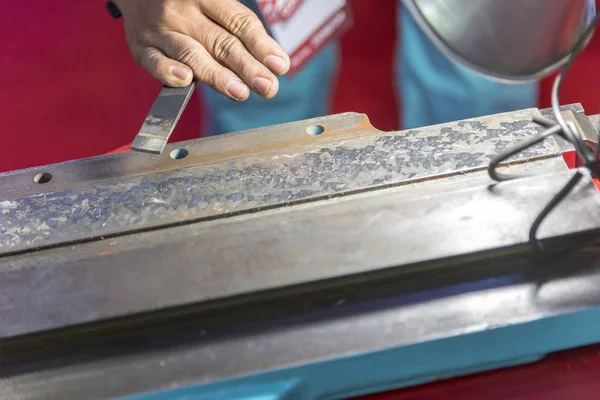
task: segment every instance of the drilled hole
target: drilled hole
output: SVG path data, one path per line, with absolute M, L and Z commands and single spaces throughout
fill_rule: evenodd
M 52 174 L 45 172 L 43 173 L 37 174 L 34 178 L 34 182 L 39 184 L 43 184 L 51 181 L 52 177 Z
M 179 148 L 179 149 L 172 150 L 170 153 L 170 158 L 178 160 L 186 158 L 188 155 L 189 154 L 187 150 L 183 148 Z
M 314 136 L 322 134 L 325 130 L 325 128 L 321 125 L 310 125 L 306 130 L 307 133 Z

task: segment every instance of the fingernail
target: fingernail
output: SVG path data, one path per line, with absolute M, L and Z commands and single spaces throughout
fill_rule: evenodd
M 238 100 L 243 100 L 247 98 L 249 93 L 249 87 L 241 81 L 235 79 L 228 82 L 227 89 L 228 93 L 234 98 Z
M 191 74 L 191 70 L 181 67 L 177 66 L 173 66 L 170 70 L 171 74 L 181 80 L 187 80 Z
M 268 94 L 272 84 L 272 81 L 266 78 L 260 77 L 253 79 L 253 86 L 255 90 L 259 93 L 263 95 L 267 95 Z
M 287 68 L 287 62 L 282 58 L 278 56 L 271 55 L 266 58 L 265 62 L 266 66 L 276 73 L 279 74 L 283 74 L 286 72 Z

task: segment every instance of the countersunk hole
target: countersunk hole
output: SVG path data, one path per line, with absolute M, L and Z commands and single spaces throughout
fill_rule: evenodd
M 40 173 L 35 176 L 34 178 L 34 182 L 39 184 L 43 184 L 51 181 L 52 177 L 52 174 L 47 172 L 43 172 L 45 173 Z
M 186 158 L 188 155 L 189 154 L 187 150 L 183 148 L 177 148 L 179 149 L 172 150 L 170 153 L 170 158 L 178 160 Z
M 307 133 L 314 136 L 322 134 L 325 130 L 325 128 L 321 125 L 310 125 L 306 130 Z

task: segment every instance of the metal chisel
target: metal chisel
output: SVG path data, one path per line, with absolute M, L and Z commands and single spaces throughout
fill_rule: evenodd
M 163 87 L 154 103 L 139 132 L 132 143 L 131 149 L 135 151 L 157 154 L 162 154 L 165 147 L 196 86 L 196 80 L 189 85 L 182 88 Z

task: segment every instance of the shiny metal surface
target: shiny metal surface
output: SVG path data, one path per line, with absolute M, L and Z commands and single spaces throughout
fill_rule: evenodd
M 413 183 L 436 176 L 483 169 L 498 150 L 508 147 L 541 129 L 530 121 L 535 108 L 468 120 L 398 132 L 382 132 L 372 127 L 365 116 L 351 113 L 185 143 L 188 157 L 175 161 L 167 155 L 150 157 L 134 153 L 121 154 L 0 175 L 0 255 L 42 247 L 122 234 L 185 222 L 223 218 L 229 215 L 367 190 L 373 187 Z M 552 157 L 561 153 L 553 137 L 509 161 L 514 162 Z M 42 185 L 33 183 L 33 176 L 41 171 L 52 173 L 53 180 Z M 307 135 L 306 128 L 316 124 L 324 126 L 326 131 L 318 136 Z
M 162 88 L 146 118 L 140 131 L 135 138 L 131 146 L 132 150 L 146 153 L 157 154 L 162 154 L 174 129 L 182 114 L 190 98 L 196 87 L 196 82 L 194 81 L 189 85 L 182 88 L 173 88 L 165 86 Z
M 556 70 L 565 62 L 570 50 L 586 29 L 595 14 L 595 0 L 404 0 L 404 4 L 419 25 L 430 38 L 447 56 L 476 71 L 497 79 L 518 81 L 538 79 Z
M 260 297 L 262 293 L 325 281 L 344 281 L 357 274 L 377 274 L 390 267 L 403 267 L 503 248 L 515 248 L 527 243 L 528 226 L 545 201 L 569 179 L 565 172 L 509 183 L 490 189 L 488 180 L 476 187 L 437 194 L 435 188 L 426 193 L 396 188 L 371 192 L 281 209 L 135 234 L 0 259 L 0 339 L 81 324 L 204 302 L 230 301 L 237 296 L 251 295 Z M 542 230 L 542 237 L 558 236 L 600 228 L 600 196 L 589 182 L 555 212 Z
M 455 265 L 454 274 L 434 273 L 388 275 L 378 281 L 358 280 L 358 285 L 346 285 L 299 297 L 282 299 L 253 307 L 233 306 L 224 314 L 230 318 L 229 325 L 213 315 L 211 320 L 183 313 L 179 321 L 111 334 L 104 333 L 78 338 L 67 331 L 58 339 L 44 341 L 42 346 L 14 349 L 0 341 L 0 396 L 8 400 L 59 399 L 105 399 L 193 385 L 206 385 L 228 379 L 271 371 L 289 379 L 298 376 L 297 367 L 317 363 L 312 372 L 314 378 L 323 374 L 333 379 L 334 384 L 327 393 L 312 393 L 310 385 L 303 387 L 303 399 L 340 398 L 374 389 L 374 385 L 391 388 L 411 384 L 408 376 L 406 381 L 393 380 L 394 375 L 382 374 L 374 381 L 365 382 L 360 375 L 349 382 L 344 372 L 364 365 L 367 358 L 374 365 L 395 365 L 387 371 L 405 368 L 409 358 L 414 377 L 440 362 L 436 355 L 419 349 L 432 341 L 443 339 L 449 341 L 444 350 L 449 359 L 464 361 L 458 367 L 469 368 L 464 350 L 477 346 L 482 361 L 491 365 L 503 360 L 492 351 L 497 346 L 508 346 L 508 354 L 525 345 L 531 358 L 547 350 L 546 343 L 559 337 L 600 336 L 599 326 L 585 311 L 600 306 L 597 247 L 595 253 L 588 250 L 548 258 L 512 259 L 496 254 L 497 263 L 465 262 Z M 523 340 L 505 343 L 502 332 L 516 326 L 524 326 Z M 475 333 L 497 331 L 486 342 L 468 338 Z M 579 314 L 588 320 L 586 328 L 565 316 Z M 437 377 L 451 376 L 457 372 L 441 365 Z M 527 330 L 527 324 L 545 320 L 539 330 Z M 394 356 L 392 349 L 414 349 L 403 356 Z
M 495 152 L 539 131 L 531 122 L 532 109 L 400 132 L 381 132 L 373 128 L 363 114 L 345 114 L 186 143 L 190 156 L 180 161 L 128 153 L 45 167 L 55 177 L 49 184 L 37 185 L 30 181 L 33 169 L 0 175 L 0 185 L 8 189 L 0 197 L 0 272 L 8 283 L 0 304 L 0 319 L 13 322 L 0 326 L 0 337 L 7 337 L 231 296 L 369 271 L 388 265 L 403 265 L 521 243 L 526 236 L 522 214 L 532 216 L 545 200 L 543 191 L 525 201 L 528 208 L 520 210 L 519 197 L 494 199 L 499 193 L 481 189 L 492 183 L 481 175 Z M 511 161 L 512 168 L 529 176 L 565 170 L 557 143 L 549 139 Z M 334 247 L 330 270 L 324 268 L 313 249 L 328 243 Z M 479 238 L 457 245 L 446 233 L 448 229 L 461 229 L 461 236 Z M 374 229 L 369 245 L 363 249 L 356 246 L 365 229 Z M 465 182 L 480 185 L 477 194 L 453 191 Z M 326 133 L 316 137 L 305 133 L 311 124 L 323 124 Z M 506 236 L 501 226 L 510 220 L 524 228 Z M 506 218 L 497 221 L 482 205 L 505 210 Z M 475 201 L 476 207 L 465 209 L 459 220 L 452 208 Z M 399 247 L 390 252 L 397 234 L 404 238 L 409 248 Z M 423 218 L 430 218 L 423 237 L 410 234 L 420 230 Z M 270 271 L 281 263 L 292 268 L 282 275 Z M 567 227 L 557 223 L 555 234 L 565 234 Z M 485 222 L 499 228 L 484 234 Z M 343 251 L 345 247 L 360 250 L 360 255 Z M 560 180 L 549 183 L 548 190 L 561 184 Z M 158 287 L 164 288 L 165 298 L 155 292 Z M 30 310 L 26 312 L 13 306 L 15 302 Z M 305 224 L 305 230 L 297 231 L 299 224 Z M 432 237 L 436 248 L 428 248 Z M 432 205 L 423 208 L 424 198 Z M 337 238 L 340 232 L 346 232 L 345 238 Z
M 573 173 L 566 168 L 557 143 L 549 140 L 502 167 L 523 178 L 493 186 L 484 168 L 492 154 L 537 131 L 529 119 L 534 109 L 400 132 L 379 132 L 360 114 L 345 114 L 179 144 L 190 152 L 182 161 L 130 153 L 44 167 L 56 178 L 44 185 L 30 183 L 38 168 L 0 175 L 0 223 L 0 399 L 106 399 L 198 384 L 211 390 L 255 376 L 265 380 L 328 377 L 326 390 L 316 392 L 313 385 L 300 385 L 301 399 L 334 399 L 374 390 L 415 384 L 415 377 L 435 379 L 482 366 L 506 365 L 514 355 L 533 360 L 546 352 L 590 343 L 600 337 L 595 324 L 584 330 L 568 318 L 600 309 L 597 287 L 599 263 L 600 195 L 589 181 L 581 184 L 542 226 L 541 235 L 555 252 L 549 255 L 539 254 L 527 245 L 528 227 L 539 210 Z M 475 358 L 464 358 L 470 335 L 491 335 L 496 346 L 482 347 Z M 395 362 L 397 366 L 363 379 L 367 374 L 347 375 L 347 371 L 371 370 Z M 305 134 L 309 125 L 323 124 L 325 133 L 316 137 Z M 525 329 L 522 342 L 502 334 L 503 330 Z M 443 350 L 418 351 L 443 339 Z M 568 339 L 556 341 L 558 321 Z M 542 328 L 534 334 L 526 331 L 533 322 Z M 447 364 L 439 362 L 438 352 L 448 353 Z M 586 127 L 586 119 L 575 110 L 575 118 Z M 493 352 L 502 344 L 503 354 Z
M 600 114 L 597 114 L 589 116 L 589 122 L 595 127 L 596 131 L 600 131 Z M 596 142 L 598 141 L 596 138 Z

